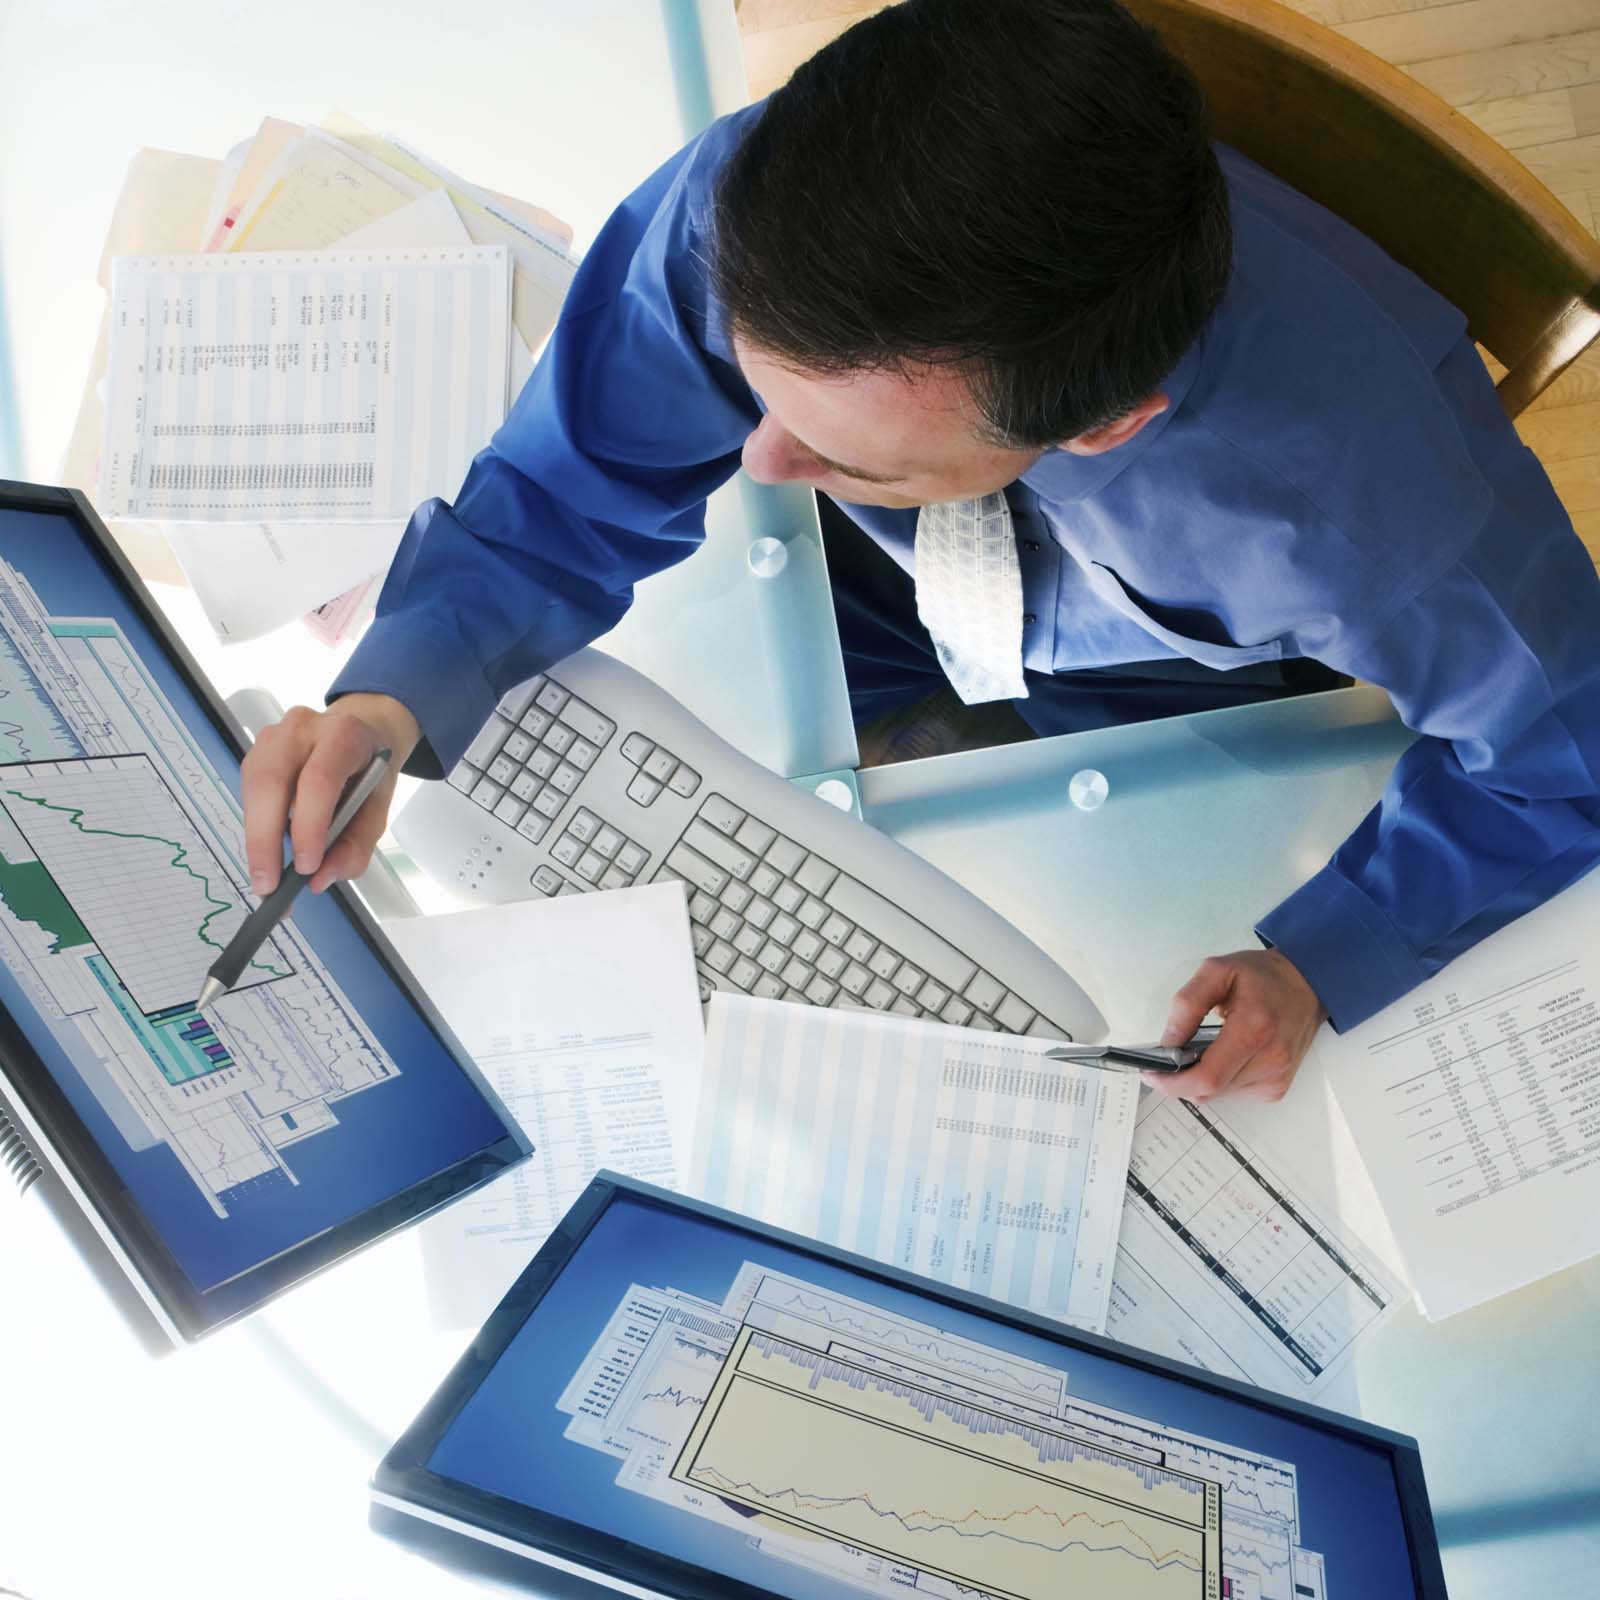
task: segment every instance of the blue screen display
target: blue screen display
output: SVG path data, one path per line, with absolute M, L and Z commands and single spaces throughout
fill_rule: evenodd
M 62 513 L 0 510 L 0 999 L 214 1319 L 247 1307 L 271 1288 L 252 1269 L 487 1150 L 513 1155 L 501 1109 L 451 1053 L 334 900 L 306 892 L 235 989 L 201 1014 L 192 1005 L 200 980 L 248 909 L 238 804 L 239 765 L 74 519 Z
M 798 1600 L 909 1590 L 940 1595 L 1206 1597 L 1403 1596 L 1415 1591 L 1391 1459 L 1384 1448 L 935 1302 L 719 1221 L 623 1194 L 614 1199 L 422 1463 L 436 1475 Z

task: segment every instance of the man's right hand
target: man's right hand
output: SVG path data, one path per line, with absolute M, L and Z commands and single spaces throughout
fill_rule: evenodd
M 261 897 L 277 886 L 283 863 L 283 835 L 289 828 L 296 870 L 312 875 L 309 887 L 317 893 L 336 880 L 354 878 L 364 871 L 385 828 L 398 774 L 422 735 L 415 717 L 400 701 L 381 694 L 354 693 L 339 697 L 325 713 L 298 705 L 278 723 L 263 730 L 241 766 L 247 858 L 254 892 Z M 344 787 L 384 748 L 392 750 L 391 770 L 332 848 L 327 848 L 327 828 Z

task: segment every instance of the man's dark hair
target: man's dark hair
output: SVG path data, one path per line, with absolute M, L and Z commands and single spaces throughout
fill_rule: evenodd
M 1200 87 L 1153 33 L 1109 0 L 906 0 L 856 25 L 807 62 L 772 96 L 721 174 L 713 229 L 712 286 L 732 329 L 751 345 L 802 371 L 833 374 L 955 362 L 967 377 L 985 436 L 1016 448 L 1048 447 L 1118 419 L 1150 394 L 1197 339 L 1221 297 L 1231 268 L 1231 233 L 1226 188 L 1209 142 Z

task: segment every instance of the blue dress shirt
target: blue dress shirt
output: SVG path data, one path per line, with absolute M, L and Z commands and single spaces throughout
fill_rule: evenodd
M 1235 275 L 1212 326 L 1164 384 L 1170 407 L 1127 443 L 1093 458 L 1053 450 L 1009 490 L 1023 564 L 1026 666 L 1048 672 L 1180 656 L 1220 669 L 1302 655 L 1382 686 L 1420 738 L 1401 760 L 1380 803 L 1319 873 L 1258 923 L 1257 933 L 1296 963 L 1341 1028 L 1362 1021 L 1499 926 L 1537 905 L 1600 859 L 1600 581 L 1540 466 L 1505 418 L 1459 312 L 1349 227 L 1235 153 L 1221 149 L 1235 227 Z M 412 769 L 434 775 L 452 766 L 502 691 L 609 630 L 630 604 L 634 582 L 689 556 L 703 537 L 703 500 L 732 474 L 761 410 L 733 361 L 704 273 L 711 189 L 724 160 L 759 106 L 717 122 L 621 203 L 582 263 L 546 351 L 505 424 L 475 461 L 453 508 L 431 500 L 412 518 L 383 590 L 376 620 L 330 694 L 366 689 L 396 696 L 414 712 L 428 741 Z M 909 569 L 916 512 L 844 507 Z

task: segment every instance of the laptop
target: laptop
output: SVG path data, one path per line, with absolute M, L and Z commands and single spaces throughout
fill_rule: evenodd
M 1416 1442 L 1398 1434 L 1185 1367 L 606 1172 L 599 1174 L 521 1276 L 429 1403 L 380 1464 L 372 1483 L 376 1525 L 437 1558 L 482 1569 L 490 1546 L 636 1596 L 809 1600 L 900 1594 L 1028 1600 L 1325 1600 L 1325 1596 L 1444 1597 L 1445 1589 Z
M 0 1165 L 53 1212 L 141 1340 L 153 1351 L 171 1350 L 246 1315 L 299 1281 L 490 1180 L 529 1153 L 529 1144 L 354 897 L 341 888 L 302 897 L 235 987 L 201 1012 L 194 1003 L 206 971 L 251 907 L 238 795 L 244 735 L 184 650 L 82 495 L 0 481 Z

